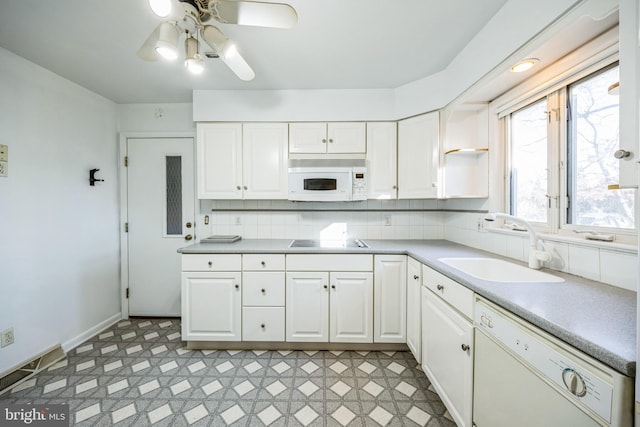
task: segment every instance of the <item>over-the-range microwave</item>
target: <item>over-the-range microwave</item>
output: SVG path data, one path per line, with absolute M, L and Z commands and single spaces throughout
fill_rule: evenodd
M 366 166 L 366 160 L 362 159 L 291 159 L 289 163 L 288 174 L 289 200 L 296 201 L 342 201 L 367 200 L 367 188 L 368 174 Z

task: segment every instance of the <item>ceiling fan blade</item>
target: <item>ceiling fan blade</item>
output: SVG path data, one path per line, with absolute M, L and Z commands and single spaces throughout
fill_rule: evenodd
M 200 32 L 202 39 L 213 48 L 215 49 L 221 59 L 241 80 L 248 81 L 252 80 L 255 76 L 254 72 L 237 50 L 235 44 L 224 35 L 217 27 L 210 25 L 205 25 Z
M 240 0 L 236 1 L 223 0 L 209 1 L 209 8 L 213 17 L 220 22 L 225 23 L 254 26 L 278 28 L 291 28 L 297 24 L 297 14 L 294 8 L 287 4 L 281 3 L 266 3 Z
M 155 45 L 159 37 L 160 29 L 160 25 L 158 25 L 145 41 L 142 45 L 137 52 L 138 57 L 139 57 L 145 61 L 153 62 L 158 60 L 158 55 L 155 49 Z

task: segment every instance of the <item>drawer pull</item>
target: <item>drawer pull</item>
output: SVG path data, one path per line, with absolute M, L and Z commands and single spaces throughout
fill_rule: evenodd
M 465 352 L 470 350 L 470 346 L 466 344 L 462 344 L 461 347 L 462 351 L 466 351 Z
M 240 286 L 237 284 L 235 285 L 235 289 L 239 289 Z
M 264 295 L 266 292 L 266 291 L 263 287 L 263 289 L 261 289 L 261 291 Z
M 419 278 L 419 276 L 418 275 L 414 275 L 413 278 L 414 280 L 418 280 Z
M 265 261 L 261 261 L 261 263 L 262 267 L 266 267 L 266 262 Z
M 265 329 L 265 324 L 263 324 L 265 323 L 261 324 L 261 328 L 264 329 Z
M 437 285 L 437 290 L 442 291 L 444 291 L 444 286 L 442 285 Z
M 209 267 L 212 267 L 213 264 L 212 261 L 209 261 L 208 264 Z

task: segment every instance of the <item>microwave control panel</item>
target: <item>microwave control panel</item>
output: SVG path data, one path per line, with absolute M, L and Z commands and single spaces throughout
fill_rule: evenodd
M 352 173 L 352 200 L 367 200 L 368 195 L 367 184 L 367 172 L 366 168 L 353 168 Z

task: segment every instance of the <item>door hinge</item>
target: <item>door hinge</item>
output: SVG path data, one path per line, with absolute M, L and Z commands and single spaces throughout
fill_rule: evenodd
M 128 167 L 128 156 L 125 156 L 124 159 L 124 166 L 127 167 Z
M 128 233 L 129 229 L 129 227 L 128 222 L 124 224 L 124 229 L 125 233 Z
M 126 297 L 128 300 L 129 296 L 129 288 L 126 288 Z

